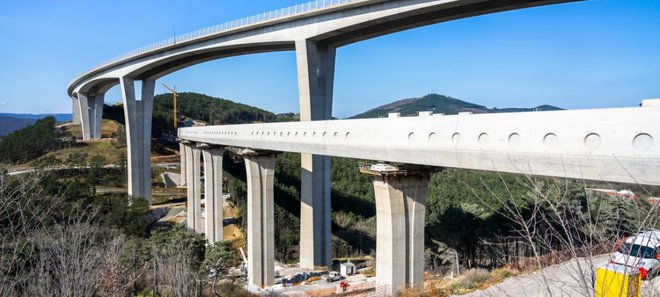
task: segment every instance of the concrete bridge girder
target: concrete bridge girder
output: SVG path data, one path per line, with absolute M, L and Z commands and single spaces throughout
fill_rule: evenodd
M 279 123 L 213 126 L 179 129 L 179 138 L 228 146 L 249 147 L 260 149 L 424 165 L 536 175 L 655 185 L 660 185 L 660 151 L 657 147 L 660 136 L 660 108 L 645 102 L 642 107 L 605 109 L 483 114 L 435 115 L 426 114 L 416 117 L 400 117 L 373 119 L 316 121 L 301 123 Z

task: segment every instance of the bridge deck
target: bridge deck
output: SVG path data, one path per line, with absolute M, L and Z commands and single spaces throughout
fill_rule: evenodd
M 364 159 L 458 168 L 619 182 L 660 185 L 660 151 L 656 143 L 660 133 L 660 107 L 638 107 L 632 108 L 487 114 L 432 115 L 426 112 L 416 117 L 395 117 L 374 119 L 341 120 L 194 127 L 178 129 L 181 139 L 218 145 Z

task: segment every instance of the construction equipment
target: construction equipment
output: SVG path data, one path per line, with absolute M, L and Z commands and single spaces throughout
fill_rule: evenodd
M 173 93 L 173 120 L 174 128 L 177 129 L 177 95 L 176 86 L 175 86 L 172 88 L 163 83 L 161 85 L 168 90 Z

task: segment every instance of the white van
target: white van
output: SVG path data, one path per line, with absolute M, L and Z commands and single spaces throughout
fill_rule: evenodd
M 660 230 L 653 229 L 625 239 L 617 250 L 610 258 L 610 263 L 622 265 L 639 269 L 642 279 L 647 279 L 660 274 Z

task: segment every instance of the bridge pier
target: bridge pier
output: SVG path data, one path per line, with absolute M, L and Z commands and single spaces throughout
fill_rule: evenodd
M 247 215 L 248 219 L 247 229 L 248 287 L 252 288 L 270 286 L 274 285 L 274 173 L 276 157 L 272 154 L 259 154 L 250 150 L 246 150 L 243 154 L 245 162 L 247 179 L 248 205 Z
M 180 140 L 179 139 L 179 144 L 180 164 L 180 181 L 178 186 L 181 187 L 185 187 L 187 183 L 186 182 L 186 172 L 187 174 L 186 168 L 187 170 L 186 156 L 187 156 L 184 142 Z
M 205 233 L 209 243 L 213 244 L 223 240 L 223 203 L 224 201 L 222 193 L 223 177 L 223 156 L 224 148 L 212 147 L 207 145 L 202 148 L 204 164 L 204 177 L 205 189 L 204 193 L 205 199 L 205 212 L 206 216 L 205 227 Z
M 72 124 L 81 124 L 80 117 L 81 116 L 80 112 L 80 108 L 79 103 L 77 98 L 72 96 L 71 98 L 72 100 Z
M 186 167 L 186 176 L 185 176 L 187 187 L 187 222 L 188 228 L 196 232 L 201 233 L 202 228 L 201 219 L 201 165 L 200 163 L 201 151 L 194 143 L 185 143 Z
M 74 101 L 78 106 L 74 108 L 74 112 L 79 113 L 74 118 L 74 124 L 76 120 L 81 124 L 81 131 L 84 140 L 97 139 L 101 139 L 101 130 L 104 94 L 89 94 L 82 92 L 78 92 L 78 99 Z
M 128 157 L 128 195 L 135 197 L 144 197 L 151 205 L 151 164 L 150 160 L 151 142 L 151 131 L 153 104 L 153 99 L 155 87 L 155 79 L 142 80 L 142 89 L 141 100 L 136 100 L 135 88 L 133 79 L 125 77 L 121 77 L 120 82 L 123 99 L 126 133 Z
M 330 205 L 331 193 L 330 189 L 331 171 L 330 157 L 326 156 L 307 154 L 301 154 L 301 200 L 300 233 L 300 267 L 311 269 L 318 266 L 329 266 L 331 262 L 331 209 Z M 328 120 L 332 118 L 332 104 L 335 58 L 335 48 L 324 45 L 314 41 L 306 40 L 299 40 L 295 42 L 298 78 L 300 113 L 300 121 Z
M 391 171 L 365 170 L 361 169 L 361 171 L 372 175 L 372 179 L 375 193 L 377 217 L 376 262 L 376 281 L 378 286 L 388 286 L 394 291 L 423 282 L 424 264 L 424 235 L 425 213 L 427 190 L 430 174 L 428 170 L 401 170 Z

